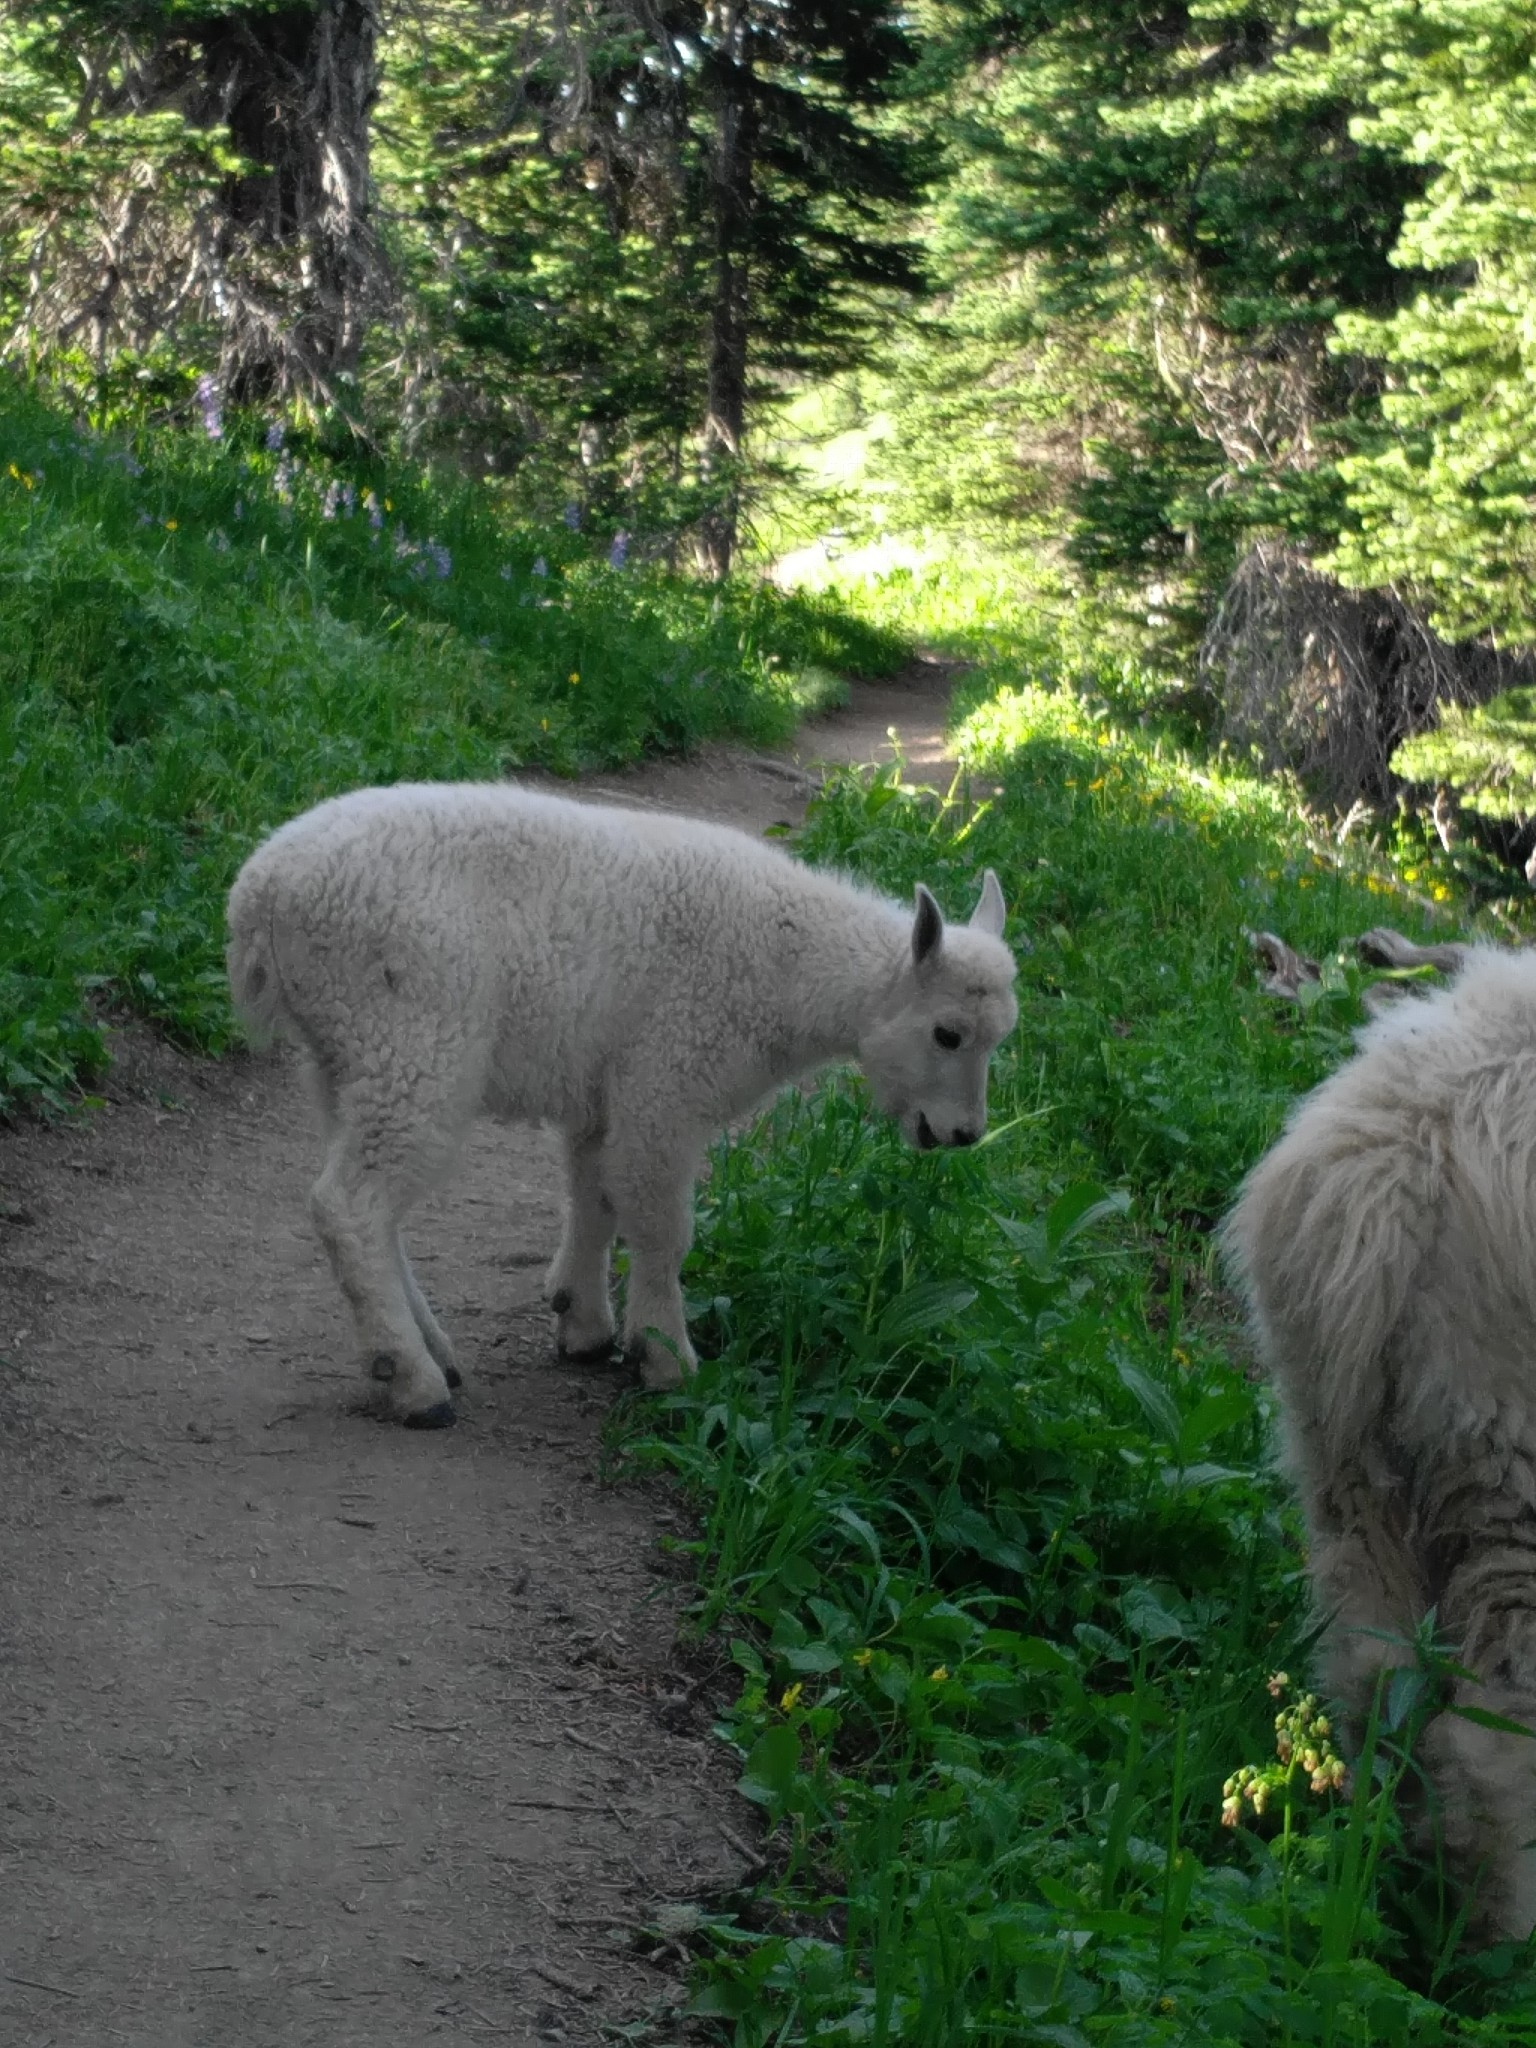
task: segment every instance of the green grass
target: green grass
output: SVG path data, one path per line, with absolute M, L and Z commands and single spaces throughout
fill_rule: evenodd
M 646 567 L 608 565 L 609 537 L 510 526 L 481 491 L 415 478 L 344 470 L 313 446 L 266 447 L 257 427 L 231 424 L 227 440 L 172 432 L 97 438 L 10 384 L 0 386 L 0 1101 L 62 1095 L 102 1059 L 101 1005 L 127 1002 L 197 1044 L 217 1049 L 231 1030 L 221 960 L 222 898 L 240 860 L 263 831 L 345 787 L 417 777 L 495 777 L 532 763 L 566 775 L 727 734 L 769 743 L 836 693 L 840 671 L 896 666 L 905 643 L 846 614 L 835 600 L 793 597 L 748 581 L 714 589 Z
M 1182 747 L 1160 693 L 1049 586 L 952 564 L 812 600 L 607 566 L 607 537 L 511 527 L 476 490 L 340 470 L 318 450 L 176 436 L 94 439 L 10 388 L 0 405 L 0 1099 L 67 1094 L 101 1057 L 100 1005 L 125 1001 L 210 1049 L 230 1033 L 220 954 L 221 899 L 238 860 L 266 827 L 338 788 L 408 776 L 496 775 L 527 762 L 570 773 L 726 731 L 771 740 L 851 669 L 891 667 L 914 636 L 969 659 L 957 709 L 967 772 L 947 802 L 882 777 L 841 779 L 814 810 L 800 849 L 905 893 L 919 876 L 963 912 L 987 863 L 1002 875 L 1021 952 L 1021 1027 L 997 1059 L 989 1141 L 957 1157 L 908 1154 L 847 1078 L 778 1105 L 758 1130 L 719 1150 L 687 1279 L 707 1361 L 693 1386 L 636 1422 L 629 1455 L 681 1478 L 699 1507 L 697 1626 L 725 1631 L 742 1681 L 722 1727 L 771 1833 L 771 1869 L 753 1897 L 717 1902 L 699 1924 L 696 2014 L 735 2044 L 1176 2043 L 1536 2043 L 1536 1988 L 1521 1952 L 1456 1961 L 1454 1908 L 1401 1854 L 1394 1796 L 1427 1695 L 1389 1697 L 1351 1793 L 1314 1793 L 1274 1758 L 1275 1672 L 1305 1673 L 1309 1642 L 1304 1563 L 1287 1491 L 1269 1467 L 1270 1418 L 1211 1263 L 1209 1228 L 1296 1095 L 1337 1063 L 1362 1012 L 1346 938 L 1378 921 L 1423 934 L 1460 899 L 1457 864 L 1410 833 L 1341 846 L 1282 790 Z M 1324 981 L 1304 1009 L 1281 1008 L 1255 989 L 1243 927 L 1270 927 L 1325 961 Z M 1268 1810 L 1223 1826 L 1227 1782 L 1244 1765 L 1269 1784 Z
M 629 1452 L 681 1478 L 698 1504 L 698 1625 L 727 1631 L 742 1687 L 722 1727 L 770 1831 L 773 1867 L 752 1898 L 720 1901 L 700 1932 L 696 2008 L 739 2048 L 778 2043 L 1327 2043 L 1536 2042 L 1536 1981 L 1516 1951 L 1456 1961 L 1454 1905 L 1402 1855 L 1394 1796 L 1426 1694 L 1391 1697 L 1350 1795 L 1313 1791 L 1275 1760 L 1276 1671 L 1294 1675 L 1279 1704 L 1295 1711 L 1310 1645 L 1304 1563 L 1287 1490 L 1270 1468 L 1270 1417 L 1210 1258 L 1209 1228 L 1295 1097 L 1342 1057 L 1362 1007 L 1340 942 L 1376 922 L 1427 934 L 1445 881 L 1319 834 L 1276 792 L 1069 691 L 1017 687 L 1022 656 L 970 678 L 966 781 L 947 804 L 884 777 L 839 781 L 814 810 L 800 849 L 904 892 L 922 876 L 954 913 L 968 910 L 984 864 L 1002 876 L 1021 953 L 1021 1025 L 994 1064 L 992 1135 L 970 1155 L 910 1155 L 847 1079 L 778 1105 L 758 1130 L 719 1149 L 688 1277 L 706 1365 Z M 1328 961 L 1320 998 L 1299 1011 L 1259 995 L 1241 928 L 1262 923 Z M 1268 1762 L 1269 1807 L 1222 1825 L 1227 1779 Z

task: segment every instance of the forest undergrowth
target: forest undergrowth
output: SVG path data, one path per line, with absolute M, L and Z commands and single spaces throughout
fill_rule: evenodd
M 833 600 L 794 596 L 747 578 L 712 587 L 629 558 L 623 533 L 585 532 L 576 507 L 552 527 L 508 524 L 481 493 L 395 468 L 372 471 L 277 423 L 222 418 L 210 397 L 199 429 L 96 433 L 11 382 L 0 383 L 0 1101 L 62 1099 L 102 1061 L 101 1017 L 126 1006 L 212 1051 L 231 1031 L 222 958 L 222 901 L 239 862 L 264 832 L 323 797 L 364 783 L 496 776 L 523 765 L 570 775 L 727 734 L 767 744 L 843 691 L 842 673 L 887 671 L 905 658 L 905 640 L 852 617 Z
M 718 1148 L 689 1275 L 706 1361 L 689 1390 L 629 1421 L 627 1456 L 680 1477 L 699 1507 L 697 1626 L 728 1639 L 741 1690 L 719 1731 L 742 1755 L 741 1790 L 763 1811 L 768 1865 L 752 1896 L 720 1901 L 700 1927 L 696 2010 L 738 2048 L 778 2043 L 1351 2044 L 1536 2041 L 1536 1982 L 1523 1949 L 1457 1957 L 1458 1902 L 1403 1854 L 1397 1808 L 1437 1677 L 1433 1644 L 1388 1697 L 1352 1779 L 1306 1679 L 1311 1640 L 1299 1519 L 1270 1458 L 1270 1409 L 1212 1255 L 1211 1228 L 1294 1098 L 1343 1058 L 1364 1010 L 1347 938 L 1380 923 L 1425 937 L 1471 915 L 1452 862 L 1412 829 L 1339 844 L 1280 787 L 1170 740 L 1129 671 L 1090 673 L 1088 652 L 957 575 L 920 590 L 902 576 L 873 601 L 974 659 L 956 714 L 965 772 L 943 800 L 886 772 L 841 777 L 814 808 L 799 848 L 906 894 L 919 877 L 962 914 L 987 864 L 1002 876 L 1020 960 L 1021 1024 L 995 1060 L 990 1135 L 973 1153 L 911 1156 L 850 1078 L 779 1103 L 755 1132 Z M 1325 963 L 1314 1001 L 1287 1007 L 1258 991 L 1246 927 L 1270 927 Z

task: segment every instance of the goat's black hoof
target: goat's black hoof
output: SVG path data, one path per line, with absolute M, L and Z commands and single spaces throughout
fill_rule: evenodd
M 463 1384 L 463 1375 L 460 1369 L 454 1364 L 447 1364 L 442 1368 L 447 1385 L 451 1389 L 459 1389 Z
M 450 1401 L 442 1401 L 426 1409 L 408 1413 L 403 1417 L 404 1426 L 413 1429 L 441 1429 L 453 1426 L 458 1418 Z
M 558 1347 L 558 1355 L 562 1362 L 585 1365 L 610 1363 L 614 1356 L 614 1342 L 610 1339 L 596 1345 L 573 1348 L 562 1345 Z
M 562 1315 L 569 1311 L 573 1303 L 573 1297 L 569 1289 L 561 1288 L 554 1293 L 551 1299 L 551 1307 L 554 1313 Z

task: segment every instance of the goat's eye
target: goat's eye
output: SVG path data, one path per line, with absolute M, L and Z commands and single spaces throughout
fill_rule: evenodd
M 939 1025 L 934 1028 L 934 1040 L 942 1049 L 955 1050 L 961 1045 L 961 1033 L 946 1026 Z

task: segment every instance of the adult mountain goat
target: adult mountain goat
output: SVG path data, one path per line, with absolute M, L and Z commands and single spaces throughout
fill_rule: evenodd
M 1536 1728 L 1536 955 L 1472 948 L 1453 987 L 1399 1006 L 1362 1032 L 1358 1055 L 1298 1106 L 1283 1137 L 1249 1177 L 1223 1235 L 1248 1296 L 1259 1349 L 1279 1388 L 1291 1467 L 1302 1492 L 1330 1686 L 1359 1722 L 1383 1669 L 1413 1661 L 1402 1644 L 1429 1610 L 1475 1678 L 1457 1682 L 1455 1702 Z M 1423 1753 L 1450 1867 L 1478 1891 L 1472 1928 L 1480 1937 L 1526 1936 L 1536 1914 L 1536 1742 L 1443 1713 L 1428 1727 Z
M 609 1250 L 616 1234 L 630 1250 L 625 1336 L 649 1387 L 674 1386 L 693 1366 L 678 1271 L 692 1237 L 692 1191 L 710 1138 L 776 1086 L 843 1054 L 857 1054 L 879 1103 L 917 1147 L 970 1145 L 985 1129 L 988 1058 L 1017 1018 L 1002 892 L 989 869 L 970 925 L 947 928 L 935 899 L 920 885 L 914 913 L 726 827 L 680 817 L 589 805 L 503 785 L 371 788 L 329 801 L 280 828 L 245 864 L 229 897 L 229 972 L 237 1006 L 253 1025 L 291 1037 L 309 1056 L 330 1152 L 312 1196 L 313 1216 L 354 1314 L 365 1365 L 406 1424 L 432 1428 L 454 1420 L 447 1393 L 460 1379 L 451 1348 L 415 1283 L 398 1234 L 409 1204 L 449 1169 L 476 1114 L 554 1123 L 565 1137 L 570 1201 L 549 1284 L 561 1350 L 578 1358 L 610 1350 Z

